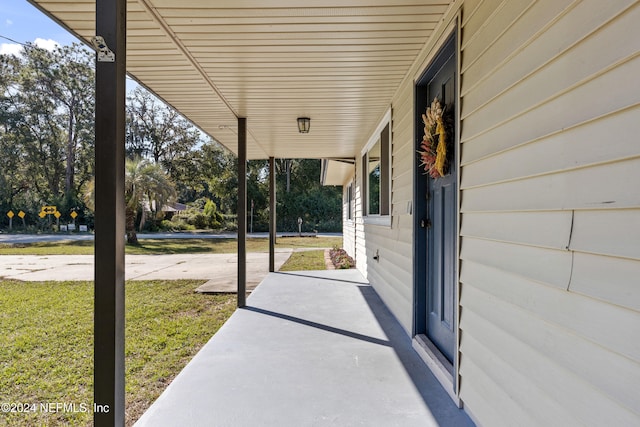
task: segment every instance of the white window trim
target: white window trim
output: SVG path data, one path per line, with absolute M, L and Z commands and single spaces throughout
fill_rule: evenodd
M 392 223 L 391 218 L 391 214 L 387 215 L 382 215 L 364 216 L 363 219 L 364 223 L 368 225 L 374 225 L 391 227 Z
M 386 126 L 389 125 L 389 163 L 388 167 L 389 181 L 389 214 L 385 215 L 369 215 L 365 213 L 368 208 L 368 194 L 363 194 L 361 203 L 364 209 L 362 211 L 362 217 L 364 224 L 384 226 L 391 227 L 392 223 L 392 199 L 391 201 L 392 185 L 393 142 L 392 115 L 392 109 L 390 106 L 382 118 L 377 127 L 361 151 L 360 156 L 361 160 L 380 139 L 380 135 Z M 367 179 L 363 172 L 360 179 L 364 180 Z
M 354 177 L 350 180 L 346 190 L 346 208 L 348 211 L 345 220 L 348 224 L 353 224 L 355 221 L 356 214 L 355 209 L 356 202 L 355 204 L 356 183 L 355 182 L 356 178 Z
M 361 157 L 367 153 L 375 144 L 379 138 L 382 131 L 388 123 L 390 127 L 390 133 L 391 131 L 391 108 L 389 108 L 381 120 L 378 126 L 371 136 L 367 143 L 361 151 Z

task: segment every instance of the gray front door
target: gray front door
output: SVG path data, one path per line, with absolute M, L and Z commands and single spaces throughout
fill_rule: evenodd
M 428 245 L 427 250 L 427 317 L 427 335 L 451 362 L 455 349 L 454 291 L 456 272 L 456 244 L 457 238 L 456 215 L 457 174 L 455 161 L 450 161 L 448 171 L 444 177 L 429 180 L 428 209 L 431 226 L 427 230 Z M 452 55 L 445 65 L 428 84 L 428 100 L 439 99 L 445 110 L 454 111 L 455 91 L 455 57 Z M 448 157 L 453 160 L 451 150 L 456 145 L 451 143 Z
M 457 169 L 455 152 L 456 144 L 451 142 L 448 146 L 448 167 L 444 176 L 436 179 L 424 175 L 424 171 L 420 169 L 417 178 L 425 184 L 417 183 L 416 201 L 423 207 L 419 209 L 420 221 L 417 225 L 421 230 L 416 233 L 416 255 L 425 267 L 416 266 L 417 281 L 424 281 L 415 285 L 424 290 L 415 294 L 419 297 L 416 322 L 416 334 L 424 333 L 450 362 L 454 363 L 456 326 L 455 311 L 456 297 L 455 299 L 457 258 Z M 438 99 L 450 116 L 450 121 L 455 124 L 456 72 L 455 44 L 452 42 L 447 44 L 434 63 L 427 71 L 417 90 L 420 105 L 429 105 L 434 98 Z M 453 128 L 447 138 L 455 139 Z

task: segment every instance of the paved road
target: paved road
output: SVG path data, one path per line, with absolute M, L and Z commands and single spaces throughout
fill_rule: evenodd
M 51 242 L 69 240 L 77 241 L 90 240 L 94 240 L 94 235 L 90 233 L 80 234 L 12 234 L 0 233 L 0 243 L 23 243 L 46 242 Z M 224 238 L 237 238 L 237 233 L 198 233 L 181 232 L 177 233 L 138 233 L 138 239 L 172 239 L 195 238 L 203 239 Z M 319 233 L 317 237 L 340 237 L 343 233 Z M 268 233 L 251 233 L 247 237 L 268 237 Z M 295 233 L 286 233 L 286 235 L 295 235 Z

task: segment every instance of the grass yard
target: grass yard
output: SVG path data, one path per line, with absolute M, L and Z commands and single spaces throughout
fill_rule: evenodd
M 5 405 L 0 412 L 0 426 L 67 425 L 92 426 L 93 384 L 93 282 L 27 282 L 0 279 L 0 404 L 10 404 L 16 412 L 7 412 Z M 128 427 L 136 421 L 197 352 L 235 311 L 236 295 L 204 295 L 193 293 L 200 281 L 177 281 L 130 281 L 126 283 L 126 418 Z M 232 253 L 237 250 L 237 239 L 146 239 L 138 246 L 126 246 L 127 254 L 150 254 Z M 45 255 L 70 255 L 93 254 L 93 241 L 69 241 L 14 245 L 0 244 L 0 254 Z M 324 250 L 307 250 L 294 253 L 280 271 L 325 270 Z M 318 248 L 338 246 L 343 242 L 341 237 L 330 238 L 288 237 L 278 239 L 277 248 Z M 252 238 L 247 240 L 247 252 L 268 252 L 268 238 Z
M 138 246 L 126 245 L 126 254 L 133 254 L 148 255 L 161 254 L 219 253 L 232 253 L 237 251 L 237 239 L 215 238 L 187 238 L 185 239 L 141 239 Z M 44 242 L 25 244 L 0 244 L 0 255 L 93 255 L 94 241 L 64 241 L 62 242 Z M 276 248 L 328 248 L 336 246 L 342 246 L 342 237 L 281 237 L 277 239 Z M 247 243 L 247 252 L 268 252 L 268 238 L 248 238 Z
M 92 413 L 81 409 L 93 406 L 93 282 L 34 282 L 0 281 L 0 396 L 0 403 L 36 404 L 35 411 L 24 413 L 0 413 L 0 425 L 24 426 L 43 425 L 92 425 Z M 193 292 L 199 281 L 137 281 L 126 283 L 126 409 L 127 425 L 132 425 L 195 354 L 233 313 L 236 300 L 234 295 L 200 295 Z M 76 412 L 43 412 L 40 403 L 75 404 Z
M 308 251 L 294 252 L 286 262 L 281 267 L 278 271 L 293 271 L 316 270 L 325 270 L 326 268 L 324 257 L 324 250 L 312 250 Z

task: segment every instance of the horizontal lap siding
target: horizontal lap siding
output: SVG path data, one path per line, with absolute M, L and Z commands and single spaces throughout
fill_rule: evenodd
M 360 177 L 360 159 L 356 159 L 356 169 L 355 202 L 354 229 L 355 250 L 353 255 L 355 259 L 357 268 L 366 278 L 367 264 L 367 258 L 365 242 L 365 231 L 362 216 L 362 210 L 363 206 L 362 201 L 362 181 Z
M 482 425 L 640 425 L 640 267 L 640 92 L 636 88 L 640 70 L 640 3 L 636 1 L 558 0 L 519 1 L 473 0 L 462 4 L 461 77 L 461 223 L 460 396 L 466 407 Z
M 399 90 L 397 96 L 391 101 L 392 115 L 392 150 L 391 213 L 391 226 L 368 224 L 362 220 L 362 194 L 357 190 L 356 252 L 358 268 L 364 273 L 371 284 L 390 310 L 403 326 L 409 336 L 411 334 L 413 317 L 413 284 L 412 261 L 413 245 L 412 236 L 413 224 L 411 215 L 413 195 L 413 85 L 408 78 Z M 357 188 L 362 188 L 362 176 L 358 162 L 356 176 Z M 377 251 L 380 260 L 372 260 Z
M 400 230 L 399 222 L 404 222 L 399 215 L 393 218 L 393 227 L 374 225 L 365 225 L 364 229 L 366 237 L 365 241 L 358 241 L 362 246 L 367 258 L 367 278 L 376 291 L 381 297 L 387 306 L 400 322 L 407 332 L 407 334 L 411 334 L 412 322 L 413 279 L 412 272 L 412 245 L 409 233 Z M 378 262 L 372 259 L 377 253 L 379 257 Z M 409 227 L 412 225 L 408 222 L 401 227 Z
M 413 139 L 413 121 L 414 105 L 413 84 L 407 78 L 401 87 L 397 95 L 392 102 L 393 131 L 392 174 L 392 211 L 395 240 L 399 240 L 397 234 L 400 230 L 409 231 L 413 229 L 410 209 L 407 205 L 412 203 L 413 197 L 413 161 L 415 154 Z M 411 236 L 405 236 L 402 242 L 412 244 Z M 409 252 L 409 265 L 411 265 L 411 256 Z
M 351 256 L 355 258 L 355 253 L 356 249 L 355 244 L 355 235 L 356 231 L 355 226 L 355 213 L 354 202 L 350 207 L 348 197 L 349 187 L 351 186 L 352 180 L 351 178 L 343 187 L 343 207 L 342 211 L 343 215 L 343 249 Z M 351 207 L 351 218 L 350 220 L 348 211 Z M 355 196 L 353 193 L 352 196 L 355 202 Z

